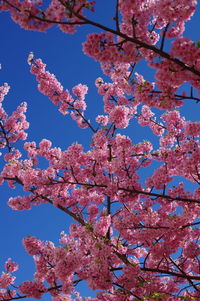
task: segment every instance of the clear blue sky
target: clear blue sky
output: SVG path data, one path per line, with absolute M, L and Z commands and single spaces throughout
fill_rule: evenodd
M 27 120 L 31 123 L 28 132 L 28 141 L 34 141 L 39 142 L 42 138 L 50 139 L 54 145 L 66 149 L 72 142 L 77 141 L 82 144 L 88 149 L 92 137 L 89 129 L 85 130 L 79 129 L 69 116 L 62 116 L 51 102 L 37 90 L 37 84 L 34 76 L 30 74 L 27 62 L 27 57 L 30 51 L 34 52 L 36 57 L 40 57 L 47 65 L 47 70 L 55 74 L 65 88 L 70 89 L 78 83 L 88 84 L 89 88 L 87 99 L 88 108 L 85 115 L 94 121 L 96 115 L 102 112 L 103 103 L 94 86 L 94 82 L 97 77 L 102 76 L 100 65 L 82 53 L 82 43 L 85 39 L 86 34 L 96 30 L 90 27 L 80 28 L 75 35 L 66 35 L 55 27 L 44 33 L 25 31 L 12 21 L 8 13 L 0 13 L 0 34 L 1 38 L 0 59 L 2 66 L 0 73 L 0 85 L 6 82 L 12 87 L 4 102 L 4 106 L 9 114 L 22 102 L 26 101 L 28 105 Z M 28 234 L 35 236 L 43 240 L 51 240 L 57 244 L 61 230 L 67 230 L 70 220 L 62 212 L 47 205 L 35 207 L 30 211 L 17 212 L 13 211 L 6 205 L 8 197 L 20 194 L 20 190 L 11 190 L 5 185 L 1 187 L 0 204 L 1 215 L 0 224 L 1 249 L 0 254 L 0 271 L 6 259 L 10 257 L 20 265 L 20 270 L 16 273 L 18 285 L 23 280 L 32 280 L 34 265 L 31 256 L 26 254 L 20 240 Z M 98 21 L 111 26 L 114 13 L 115 1 L 97 0 Z M 127 133 L 136 143 L 143 140 L 152 139 L 151 131 L 146 128 L 141 128 L 132 123 L 128 132 L 122 131 L 122 133 Z M 200 18 L 198 10 L 192 20 L 186 24 L 186 30 L 185 34 L 195 41 L 199 39 Z M 181 110 L 188 120 L 199 120 L 199 106 L 192 101 L 187 100 L 188 104 Z M 146 79 L 153 81 L 153 71 L 143 66 L 143 70 L 136 71 L 146 76 Z M 50 296 L 44 296 L 42 300 L 49 300 Z M 87 291 L 82 287 L 82 292 L 87 295 Z

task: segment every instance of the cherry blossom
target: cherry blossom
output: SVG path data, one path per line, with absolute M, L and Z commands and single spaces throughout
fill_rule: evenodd
M 3 107 L 4 98 L 9 92 L 9 84 L 0 86 L 0 146 L 3 154 L 1 158 L 3 162 L 0 177 L 0 184 L 7 182 L 11 189 L 21 187 L 24 191 L 8 197 L 8 206 L 15 211 L 31 210 L 32 206 L 38 206 L 48 204 L 68 215 L 72 220 L 68 230 L 61 229 L 59 244 L 43 240 L 34 236 L 26 236 L 22 241 L 26 252 L 32 256 L 35 264 L 35 272 L 32 279 L 18 283 L 12 273 L 18 270 L 18 264 L 8 258 L 0 278 L 0 300 L 7 301 L 24 298 L 40 299 L 48 293 L 54 301 L 88 300 L 125 301 L 144 300 L 191 301 L 200 299 L 199 286 L 200 277 L 199 268 L 200 248 L 199 244 L 200 162 L 200 122 L 188 120 L 178 110 L 186 101 L 199 102 L 200 51 L 199 46 L 184 34 L 186 23 L 193 16 L 197 4 L 197 0 L 136 0 L 116 1 L 116 9 L 112 28 L 95 21 L 95 2 L 84 0 L 67 1 L 51 0 L 45 8 L 41 0 L 30 1 L 2 0 L 0 4 L 0 11 L 10 11 L 12 20 L 25 29 L 43 32 L 56 25 L 66 34 L 75 33 L 79 27 L 87 24 L 102 31 L 88 33 L 83 45 L 83 53 L 100 63 L 102 74 L 94 82 L 98 94 L 102 96 L 104 111 L 90 121 L 86 115 L 88 86 L 79 82 L 70 91 L 63 86 L 53 73 L 46 70 L 46 64 L 30 52 L 27 62 L 38 85 L 38 90 L 52 102 L 63 116 L 69 114 L 81 130 L 86 128 L 90 134 L 90 146 L 87 150 L 79 143 L 73 143 L 64 149 L 53 146 L 53 142 L 44 138 L 38 143 L 28 140 L 26 131 L 29 126 L 26 116 L 27 103 L 22 103 L 9 117 Z M 152 137 L 158 140 L 136 142 L 134 132 L 134 125 L 150 128 Z M 87 283 L 89 288 L 96 291 L 96 296 L 83 299 L 78 291 L 80 282 Z M 147 80 L 143 70 L 139 70 L 140 60 L 156 71 L 153 81 Z M 190 94 L 183 90 L 185 82 L 191 86 Z M 129 137 L 126 130 L 130 126 L 133 136 Z M 188 184 L 195 186 L 193 190 L 186 189 Z M 40 165 L 40 158 L 45 162 L 45 168 Z M 21 147 L 20 140 L 24 141 L 22 151 Z

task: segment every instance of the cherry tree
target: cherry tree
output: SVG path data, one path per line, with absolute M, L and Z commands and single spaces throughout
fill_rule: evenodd
M 23 243 L 27 253 L 33 255 L 36 269 L 32 279 L 16 284 L 13 274 L 19 267 L 10 257 L 5 264 L 5 268 L 0 277 L 0 300 L 7 301 L 32 297 L 39 300 L 47 293 L 51 295 L 53 301 L 83 300 L 78 289 L 79 283 L 86 281 L 91 290 L 97 290 L 96 297 L 88 297 L 84 300 L 126 301 L 130 300 L 150 300 L 184 301 L 200 300 L 200 248 L 199 243 L 200 187 L 200 147 L 198 139 L 200 135 L 200 122 L 188 121 L 177 111 L 186 101 L 200 102 L 200 55 L 199 44 L 184 36 L 185 24 L 193 16 L 197 4 L 197 0 L 117 0 L 112 29 L 95 21 L 95 2 L 84 0 L 51 0 L 45 8 L 41 0 L 0 0 L 0 11 L 10 11 L 12 20 L 25 29 L 44 32 L 52 26 L 57 26 L 66 34 L 76 33 L 79 26 L 90 25 L 92 30 L 101 29 L 102 33 L 90 33 L 83 45 L 83 52 L 100 63 L 103 74 L 109 78 L 108 83 L 99 77 L 95 82 L 98 92 L 102 96 L 104 104 L 104 114 L 96 116 L 96 120 L 92 121 L 86 117 L 86 96 L 88 89 L 86 85 L 78 84 L 70 91 L 64 88 L 55 75 L 46 70 L 46 64 L 31 52 L 28 58 L 30 71 L 36 79 L 39 91 L 48 97 L 59 110 L 61 114 L 68 114 L 81 129 L 90 128 L 92 141 L 89 151 L 84 151 L 82 145 L 75 143 L 64 150 L 52 146 L 51 141 L 44 139 L 38 144 L 27 140 L 26 104 L 22 103 L 11 116 L 7 115 L 2 105 L 5 95 L 9 92 L 9 86 L 5 83 L 0 89 L 0 143 L 4 165 L 0 175 L 0 183 L 7 182 L 11 189 L 19 185 L 23 187 L 24 195 L 9 198 L 8 205 L 14 210 L 28 210 L 33 206 L 48 203 L 72 218 L 69 233 L 61 232 L 60 245 L 56 246 L 50 241 L 45 242 L 36 237 L 30 236 L 24 238 Z M 127 128 L 132 119 L 136 119 L 139 125 L 149 127 L 160 143 L 157 149 L 149 140 L 134 144 L 130 137 L 122 134 L 121 129 Z M 155 69 L 155 77 L 152 82 L 148 81 L 138 72 L 138 63 L 143 60 L 150 67 Z M 27 156 L 21 154 L 18 144 L 18 140 L 25 140 L 24 146 Z M 185 187 L 186 180 L 196 186 L 195 191 L 187 191 Z M 190 83 L 191 89 L 189 93 L 183 89 L 183 83 Z M 48 168 L 41 168 L 39 158 L 46 160 Z M 154 170 L 151 175 L 145 177 L 145 171 L 153 166 Z M 183 178 L 177 186 L 175 181 L 176 177 Z M 141 169 L 145 180 L 141 182 Z M 166 42 L 170 50 L 165 52 Z M 156 117 L 158 110 L 162 114 Z

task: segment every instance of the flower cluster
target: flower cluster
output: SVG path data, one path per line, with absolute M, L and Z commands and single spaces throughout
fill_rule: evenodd
M 3 1 L 0 6 L 0 11 L 9 11 L 14 22 L 15 22 L 25 29 L 31 30 L 35 30 L 43 32 L 52 27 L 55 23 L 59 24 L 59 28 L 64 32 L 70 34 L 76 32 L 76 28 L 79 22 L 79 18 L 71 13 L 71 8 L 79 12 L 83 17 L 84 9 L 88 9 L 94 12 L 94 1 L 82 0 L 76 1 L 72 7 L 71 1 L 66 1 L 66 7 L 58 0 L 52 0 L 49 5 L 44 11 L 40 8 L 43 4 L 43 0 L 36 0 L 32 2 L 26 1 L 15 0 L 13 1 Z M 51 22 L 44 22 L 47 20 L 51 20 Z
M 3 301 L 3 299 L 7 299 L 14 298 L 16 295 L 16 290 L 13 290 L 13 285 L 16 278 L 16 277 L 11 274 L 12 273 L 18 270 L 18 265 L 9 258 L 8 259 L 5 263 L 5 268 L 6 272 L 2 272 L 1 276 L 0 277 L 0 297 Z
M 13 159 L 14 157 L 18 158 L 20 157 L 20 153 L 18 150 L 14 150 L 13 147 L 15 143 L 19 140 L 26 140 L 28 134 L 24 131 L 29 128 L 29 124 L 26 120 L 26 116 L 25 114 L 27 109 L 27 105 L 25 102 L 21 103 L 13 113 L 9 116 L 8 115 L 5 111 L 3 107 L 2 103 L 6 94 L 8 93 L 10 88 L 8 84 L 4 84 L 4 85 L 0 87 L 0 148 L 6 148 L 7 152 L 9 152 L 5 155 L 4 159 L 7 161 Z
M 87 93 L 88 87 L 85 85 L 79 84 L 72 89 L 72 91 L 75 96 L 74 99 L 71 95 L 68 90 L 64 91 L 62 86 L 56 78 L 54 74 L 52 74 L 45 70 L 46 65 L 40 59 L 35 60 L 37 61 L 32 61 L 31 69 L 31 73 L 35 75 L 38 82 L 38 88 L 41 93 L 48 96 L 51 101 L 57 106 L 59 106 L 59 111 L 64 115 L 69 113 L 67 109 L 72 110 L 71 115 L 72 119 L 76 120 L 79 127 L 84 128 L 89 125 L 85 122 L 83 111 L 87 110 L 86 109 L 86 104 L 84 100 Z

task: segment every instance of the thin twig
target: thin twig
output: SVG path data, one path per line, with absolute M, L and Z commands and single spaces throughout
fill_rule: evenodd
M 160 50 L 163 51 L 165 38 L 167 31 L 169 27 L 170 23 L 168 23 L 165 28 L 163 34 L 161 43 Z

